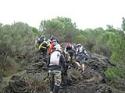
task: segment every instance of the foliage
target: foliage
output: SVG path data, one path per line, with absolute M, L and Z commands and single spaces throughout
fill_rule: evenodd
M 122 74 L 125 69 L 124 70 L 125 62 L 124 64 L 125 58 L 124 59 L 125 51 L 125 37 L 123 31 L 116 29 L 112 26 L 111 25 L 107 25 L 107 27 L 104 31 L 104 29 L 100 27 L 95 29 L 88 28 L 84 30 L 77 29 L 76 26 L 69 18 L 58 17 L 51 20 L 42 21 L 40 27 L 43 29 L 40 31 L 43 31 L 45 35 L 50 35 L 48 36 L 54 35 L 56 36 L 63 41 L 64 41 L 68 40 L 74 42 L 75 43 L 80 43 L 84 45 L 89 51 L 98 53 L 99 54 L 106 56 L 110 58 L 111 62 L 112 63 L 116 65 L 116 68 L 109 68 L 105 73 L 108 78 L 112 78 L 116 79 L 118 76 L 119 78 L 125 76 L 125 74 Z M 123 28 L 124 26 L 124 20 L 123 18 L 122 27 Z M 72 37 L 74 38 L 71 39 L 71 38 Z M 70 39 L 72 40 L 69 40 L 69 37 Z M 68 38 L 66 38 L 67 36 Z M 120 69 L 119 67 L 120 65 Z
M 68 41 L 66 40 L 71 41 L 72 41 L 74 34 L 75 36 L 75 32 L 76 26 L 74 22 L 73 24 L 70 18 L 60 17 L 55 18 L 50 20 L 46 20 L 45 22 L 45 20 L 41 22 L 40 27 L 40 31 L 42 31 L 47 37 L 51 37 L 53 35 L 57 37 L 60 41 Z
M 8 76 L 9 75 L 9 71 L 11 73 L 13 73 L 17 70 L 19 69 L 17 63 L 21 64 L 20 63 L 24 60 L 23 58 L 25 58 L 26 61 L 26 56 L 31 54 L 29 52 L 30 50 L 32 54 L 32 50 L 34 46 L 33 47 L 34 41 L 34 39 L 37 34 L 35 33 L 37 33 L 37 29 L 31 27 L 26 24 L 20 22 L 16 23 L 15 23 L 11 25 L 1 25 L 0 28 L 0 60 L 1 58 L 0 63 L 0 69 L 5 76 L 6 76 L 8 72 Z M 13 71 L 11 71 L 9 70 L 12 70 L 13 67 Z
M 94 41 L 92 40 L 94 39 L 95 40 L 95 42 L 93 45 L 92 51 L 95 52 L 100 53 L 98 54 L 104 55 L 110 58 L 111 62 L 112 63 L 116 65 L 117 66 L 113 68 L 109 68 L 106 72 L 107 73 L 105 73 L 108 78 L 115 79 L 121 78 L 125 77 L 125 73 L 124 72 L 125 68 L 123 67 L 125 67 L 125 63 L 123 62 L 125 62 L 124 58 L 125 52 L 125 36 L 123 32 L 113 28 L 109 28 L 104 31 L 99 31 L 99 32 L 94 30 L 92 31 L 94 32 L 90 31 L 87 33 L 91 32 L 92 33 L 88 35 L 89 37 L 93 38 L 91 41 L 91 39 L 88 39 L 92 42 L 94 42 Z M 94 38 L 92 37 L 92 36 L 96 36 Z
M 122 22 L 121 26 L 123 31 L 125 31 L 125 18 L 123 16 L 122 21 Z
M 28 63 L 31 62 L 33 55 L 35 51 L 34 45 L 34 41 L 37 35 L 43 34 L 49 38 L 50 37 L 53 35 L 57 37 L 59 40 L 60 41 L 64 41 L 62 42 L 69 41 L 75 43 L 80 43 L 84 45 L 90 52 L 95 52 L 102 55 L 109 57 L 111 62 L 112 63 L 116 65 L 116 67 L 110 68 L 105 72 L 106 76 L 111 80 L 114 80 L 120 78 L 125 78 L 125 72 L 124 74 L 125 68 L 125 36 L 124 32 L 118 29 L 116 29 L 112 26 L 111 25 L 107 25 L 107 29 L 104 30 L 104 29 L 100 27 L 95 29 L 87 28 L 89 29 L 82 30 L 78 29 L 75 23 L 74 24 L 70 18 L 61 17 L 57 17 L 50 20 L 42 20 L 40 25 L 39 30 L 33 27 L 28 26 L 28 24 L 20 23 L 22 22 L 15 23 L 11 25 L 6 25 L 0 24 L 0 69 L 4 75 L 7 75 L 9 70 L 10 70 L 8 67 L 16 69 L 15 71 L 18 70 Z M 125 25 L 124 18 L 122 24 L 122 29 L 124 30 Z M 17 69 L 16 67 L 17 65 L 18 67 Z M 16 65 L 11 65 L 14 64 Z

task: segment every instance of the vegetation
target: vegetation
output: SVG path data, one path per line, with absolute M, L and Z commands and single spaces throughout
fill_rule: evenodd
M 107 25 L 107 29 L 104 30 L 104 29 L 100 27 L 95 29 L 88 29 L 82 30 L 77 28 L 76 24 L 72 22 L 73 21 L 69 18 L 62 17 L 58 17 L 50 20 L 45 20 L 41 21 L 40 28 L 39 30 L 24 23 L 19 22 L 11 25 L 4 25 L 0 24 L 0 71 L 4 76 L 8 76 L 18 71 L 23 69 L 26 65 L 26 64 L 31 62 L 32 60 L 31 58 L 33 57 L 35 49 L 34 46 L 34 41 L 37 35 L 43 34 L 49 38 L 49 37 L 53 35 L 57 37 L 61 42 L 70 41 L 76 43 L 81 43 L 91 52 L 95 52 L 102 55 L 109 57 L 111 61 L 111 63 L 115 64 L 117 66 L 109 68 L 105 73 L 109 80 L 113 81 L 123 79 L 125 79 L 125 35 L 123 29 L 124 31 L 125 25 L 125 20 L 123 17 L 122 30 L 116 29 L 113 26 Z
M 11 74 L 16 72 L 16 71 L 21 69 L 23 65 L 30 61 L 27 57 L 27 56 L 31 56 L 31 53 L 33 53 L 34 38 L 37 34 L 36 32 L 39 32 L 37 31 L 35 32 L 34 28 L 31 27 L 26 24 L 19 22 L 20 23 L 15 23 L 11 25 L 2 25 L 1 23 L 0 28 L 0 68 L 1 74 L 2 72 L 4 76 L 7 76 Z

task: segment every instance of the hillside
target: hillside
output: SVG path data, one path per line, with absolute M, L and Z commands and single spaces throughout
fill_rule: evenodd
M 5 91 L 2 93 L 15 93 L 14 91 L 18 91 L 17 93 L 38 93 L 42 91 L 44 91 L 41 93 L 47 93 L 48 91 L 48 86 L 47 73 L 45 69 L 42 69 L 42 65 L 43 61 L 40 61 L 34 43 L 36 38 L 40 35 L 44 35 L 48 38 L 52 35 L 56 36 L 59 40 L 61 42 L 65 42 L 69 41 L 75 43 L 80 43 L 84 45 L 86 49 L 90 52 L 92 58 L 93 59 L 89 60 L 89 64 L 86 64 L 86 69 L 84 73 L 82 73 L 78 70 L 76 70 L 73 68 L 68 69 L 69 77 L 68 75 L 69 81 L 69 83 L 64 90 L 63 88 L 61 93 L 64 93 L 65 89 L 68 93 L 83 93 L 82 90 L 86 93 L 123 93 L 125 92 L 124 88 L 125 84 L 125 56 L 125 38 L 124 31 L 117 29 L 116 29 L 111 26 L 107 26 L 107 29 L 104 30 L 104 29 L 100 27 L 95 29 L 88 29 L 82 30 L 78 29 L 75 23 L 72 23 L 72 20 L 69 18 L 58 17 L 51 20 L 45 20 L 41 21 L 40 28 L 39 30 L 26 24 L 21 22 L 15 23 L 11 25 L 6 25 L 0 24 L 0 91 Z M 38 92 L 35 91 L 40 91 Z

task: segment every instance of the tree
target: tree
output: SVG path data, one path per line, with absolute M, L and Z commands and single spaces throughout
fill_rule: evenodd
M 123 31 L 125 31 L 125 18 L 123 16 L 122 21 L 122 25 L 121 26 Z
M 58 17 L 50 20 L 42 21 L 41 22 L 40 27 L 40 31 L 42 31 L 47 37 L 51 37 L 53 35 L 60 39 L 61 41 L 65 41 L 65 40 L 69 39 L 69 41 L 72 41 L 72 38 L 76 29 L 76 27 L 75 23 L 72 23 L 72 20 L 69 18 L 62 17 Z
M 26 62 L 30 62 L 30 58 L 24 59 L 23 57 L 29 56 L 33 54 L 32 52 L 33 52 L 34 43 L 35 37 L 37 34 L 33 34 L 37 32 L 37 29 L 34 28 L 27 25 L 27 24 L 20 22 L 16 23 L 15 23 L 11 25 L 4 25 L 0 24 L 0 70 L 4 76 L 6 76 L 10 74 L 15 73 L 18 69 L 22 69 L 24 68 L 20 68 L 17 66 L 26 64 Z

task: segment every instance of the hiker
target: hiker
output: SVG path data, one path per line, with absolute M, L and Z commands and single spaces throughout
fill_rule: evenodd
M 56 40 L 57 42 L 58 44 L 59 42 L 59 40 L 57 39 L 58 38 L 52 35 L 50 39 L 51 41 Z
M 64 50 L 68 61 L 70 61 L 72 63 L 73 58 L 75 50 L 74 49 L 73 45 L 72 45 L 69 41 L 66 45 Z
M 37 38 L 36 45 L 40 53 L 41 55 L 42 53 L 43 58 L 46 58 L 47 54 L 47 50 L 49 46 L 44 36 L 40 36 L 42 37 Z
M 76 50 L 76 55 L 81 52 L 83 51 L 83 46 L 81 44 L 77 44 L 75 48 Z
M 55 45 L 57 46 L 54 46 L 54 48 L 52 52 L 50 54 L 47 66 L 48 68 L 49 75 L 50 81 L 50 93 L 58 93 L 59 91 L 60 86 L 62 81 L 62 71 L 64 71 L 65 67 L 65 62 L 66 64 L 65 60 L 64 56 L 63 56 L 61 47 L 59 45 Z
M 75 59 L 77 55 L 81 53 L 84 53 L 85 55 L 89 55 L 88 54 L 86 50 L 83 46 L 84 45 L 79 44 L 75 45 Z
M 58 39 L 51 38 L 50 41 L 48 50 L 48 54 L 49 54 L 53 51 L 54 47 L 54 46 L 58 46 L 61 47 L 57 40 Z
M 38 37 L 35 41 L 35 43 L 36 47 L 40 47 L 38 46 L 45 40 L 45 36 L 42 35 Z
M 76 51 L 76 62 L 74 63 L 76 63 L 78 67 L 82 69 L 83 72 L 85 68 L 85 62 L 89 59 L 89 55 L 84 47 L 80 44 L 78 44 Z

